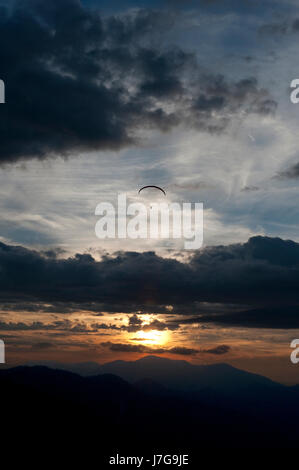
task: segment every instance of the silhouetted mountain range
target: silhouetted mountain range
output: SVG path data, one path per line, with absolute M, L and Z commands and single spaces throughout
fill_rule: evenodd
M 204 366 L 195 366 L 185 361 L 173 361 L 168 359 L 148 356 L 134 362 L 118 361 L 98 366 L 101 374 L 86 376 L 63 370 L 41 366 L 25 366 L 0 370 L 1 397 L 5 406 L 1 419 L 9 435 L 14 435 L 16 429 L 22 433 L 23 441 L 32 440 L 42 445 L 45 439 L 65 440 L 65 436 L 71 437 L 74 446 L 100 446 L 102 457 L 122 448 L 128 454 L 134 455 L 134 449 L 145 448 L 148 453 L 162 449 L 198 453 L 198 448 L 278 448 L 297 447 L 299 435 L 297 427 L 299 392 L 298 387 L 286 387 L 261 376 L 245 372 L 224 364 Z M 88 364 L 85 371 L 95 369 L 95 364 Z M 28 422 L 34 432 L 28 435 Z M 81 365 L 69 365 L 73 368 L 85 368 Z
M 279 390 L 285 389 L 286 387 L 265 377 L 238 369 L 225 363 L 208 365 L 194 365 L 184 360 L 173 360 L 150 355 L 135 361 L 124 361 L 120 360 L 111 362 L 101 365 L 95 362 L 87 362 L 71 364 L 48 361 L 39 364 L 54 369 L 66 370 L 87 377 L 92 375 L 109 374 L 117 375 L 132 384 L 140 381 L 149 380 L 165 388 L 179 392 L 192 392 L 194 393 L 208 389 L 223 394 L 235 394 L 240 392 L 244 393 L 253 388 L 265 388 L 269 387 Z M 31 362 L 26 365 L 32 366 L 38 364 Z

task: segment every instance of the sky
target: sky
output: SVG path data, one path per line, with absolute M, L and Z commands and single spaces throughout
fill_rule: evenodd
M 150 353 L 200 363 L 226 362 L 286 383 L 299 383 L 298 367 L 290 362 L 290 342 L 299 336 L 298 297 L 299 267 L 299 171 L 298 138 L 299 106 L 290 101 L 290 82 L 298 76 L 299 11 L 295 1 L 172 0 L 138 1 L 17 0 L 0 2 L 0 50 L 1 78 L 5 83 L 6 103 L 0 107 L 0 338 L 6 342 L 6 358 L 10 364 L 53 359 L 65 362 L 131 360 Z M 95 234 L 96 206 L 103 201 L 114 203 L 121 192 L 131 201 L 148 203 L 152 194 L 138 195 L 140 187 L 153 184 L 165 189 L 165 202 L 202 202 L 204 209 L 203 247 L 198 250 L 186 251 L 181 240 L 125 239 L 98 239 Z

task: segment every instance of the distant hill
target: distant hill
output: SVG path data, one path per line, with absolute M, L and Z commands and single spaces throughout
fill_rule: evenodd
M 206 405 L 218 405 L 225 409 L 248 413 L 260 416 L 271 417 L 275 415 L 277 421 L 284 423 L 289 414 L 299 417 L 299 408 L 297 404 L 299 396 L 299 386 L 288 387 L 257 374 L 253 374 L 236 368 L 227 364 L 199 365 L 194 365 L 184 360 L 173 360 L 156 356 L 147 356 L 135 361 L 114 361 L 102 365 L 93 362 L 74 364 L 61 364 L 47 361 L 48 366 L 57 370 L 61 367 L 70 372 L 76 372 L 86 377 L 91 377 L 93 371 L 98 376 L 104 374 L 114 375 L 135 386 L 138 390 L 151 395 L 178 397 L 186 399 L 199 400 Z
M 233 392 L 259 386 L 268 386 L 280 388 L 286 388 L 282 385 L 274 382 L 260 375 L 250 373 L 236 368 L 227 364 L 194 365 L 184 360 L 175 360 L 149 355 L 135 361 L 114 361 L 101 365 L 95 362 L 71 363 L 62 363 L 51 361 L 45 361 L 39 364 L 55 369 L 70 371 L 86 377 L 89 376 L 107 373 L 116 375 L 131 383 L 139 382 L 145 379 L 149 379 L 167 388 L 179 391 L 199 391 L 207 388 L 222 392 Z M 26 365 L 37 365 L 38 363 L 31 362 Z
M 44 366 L 52 369 L 56 369 L 63 370 L 71 372 L 76 373 L 82 376 L 89 376 L 94 375 L 101 374 L 102 370 L 102 366 L 99 363 L 90 361 L 89 362 L 73 363 L 64 363 L 56 361 L 46 360 L 42 361 L 30 361 L 26 362 L 25 366 Z
M 112 373 L 119 376 L 132 383 L 146 378 L 151 379 L 166 387 L 177 390 L 188 391 L 197 391 L 208 388 L 223 392 L 244 389 L 254 386 L 274 386 L 283 387 L 279 384 L 276 384 L 269 379 L 262 376 L 243 371 L 226 364 L 200 365 L 194 365 L 182 360 L 174 360 L 152 356 L 147 356 L 135 361 L 130 362 L 124 361 L 117 361 L 104 364 L 101 368 L 101 372 Z
M 73 452 L 78 448 L 100 449 L 98 460 L 121 449 L 128 455 L 136 453 L 136 449 L 152 453 L 164 449 L 168 452 L 198 452 L 199 448 L 227 449 L 242 448 L 250 449 L 267 448 L 297 448 L 299 433 L 297 426 L 299 394 L 298 387 L 285 387 L 260 376 L 248 373 L 223 364 L 212 366 L 194 366 L 185 361 L 176 361 L 150 356 L 132 362 L 118 361 L 99 366 L 103 373 L 84 377 L 73 372 L 41 366 L 25 366 L 0 370 L 0 385 L 2 405 L 1 414 L 1 424 L 12 445 L 17 432 L 28 449 L 33 444 L 42 448 L 47 442 L 64 443 L 66 436 L 71 439 Z

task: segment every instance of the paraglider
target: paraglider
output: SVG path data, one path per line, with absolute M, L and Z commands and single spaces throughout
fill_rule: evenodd
M 166 197 L 166 193 L 161 187 L 154 185 L 149 185 L 142 187 L 138 192 L 139 195 L 141 191 L 147 188 L 154 188 L 160 190 Z

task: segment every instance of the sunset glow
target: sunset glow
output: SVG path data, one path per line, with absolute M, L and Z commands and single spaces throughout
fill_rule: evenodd
M 137 343 L 159 345 L 164 345 L 169 339 L 169 333 L 166 331 L 151 330 L 149 331 L 138 331 L 131 340 Z

